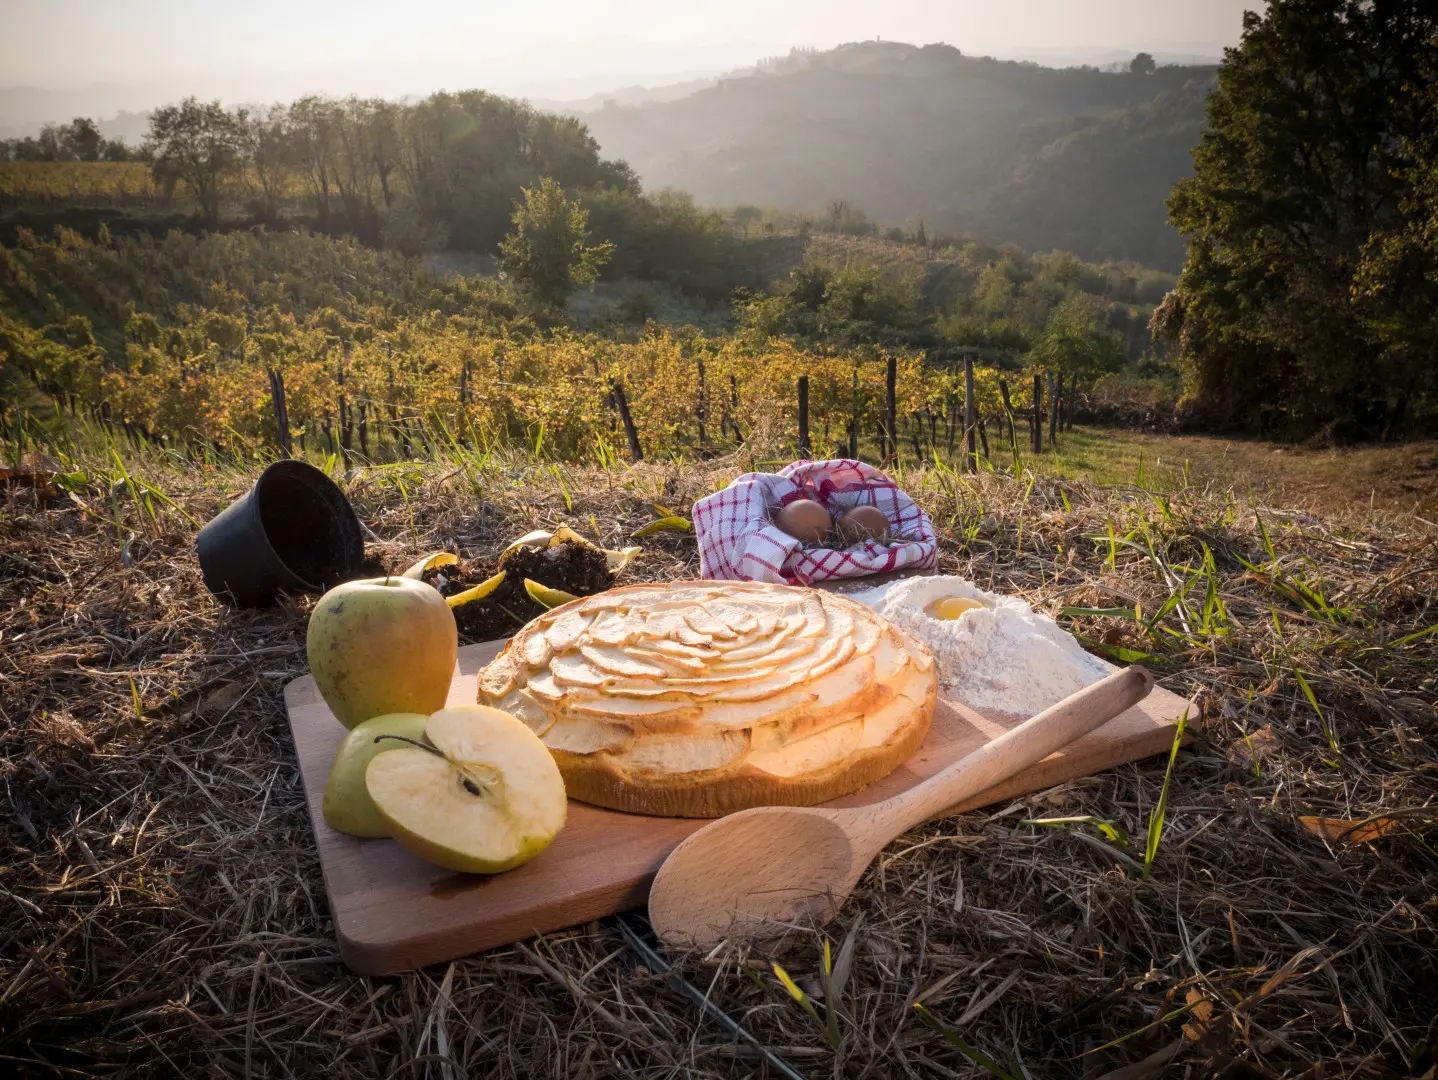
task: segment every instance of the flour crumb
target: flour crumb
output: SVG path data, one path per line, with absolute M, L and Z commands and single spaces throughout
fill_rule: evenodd
M 976 709 L 1031 716 L 1115 671 L 1112 665 L 1084 651 L 1075 638 L 1050 619 L 1037 613 L 1017 598 L 986 592 L 963 578 L 948 576 L 927 576 L 902 579 L 879 587 L 846 593 L 850 598 L 864 604 L 927 645 L 934 654 L 941 684 L 948 697 Z M 983 605 L 966 611 L 956 620 L 941 620 L 929 614 L 934 604 L 947 597 L 966 597 Z

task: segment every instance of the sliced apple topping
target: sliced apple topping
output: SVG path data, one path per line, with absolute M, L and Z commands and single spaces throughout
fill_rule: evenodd
M 682 776 L 697 784 L 718 776 L 770 776 L 782 783 L 832 771 L 860 752 L 915 745 L 909 735 L 926 730 L 936 688 L 930 655 L 870 610 L 842 596 L 806 589 L 742 582 L 683 582 L 621 588 L 535 620 L 515 637 L 492 666 L 508 673 L 505 679 L 480 676 L 480 699 L 512 707 L 554 752 L 567 780 L 588 761 L 624 784 L 656 783 L 664 776 Z M 627 808 L 621 792 L 605 804 Z

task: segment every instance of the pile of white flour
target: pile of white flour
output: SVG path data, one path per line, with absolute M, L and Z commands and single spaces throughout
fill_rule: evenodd
M 940 682 L 947 696 L 977 709 L 1032 715 L 1109 675 L 1116 668 L 1086 652 L 1068 632 L 1018 599 L 983 591 L 963 578 L 943 576 L 905 578 L 876 588 L 846 593 L 926 644 L 936 659 Z M 938 620 L 929 611 L 936 602 L 947 597 L 967 597 L 981 602 L 983 606 L 965 611 L 957 620 Z

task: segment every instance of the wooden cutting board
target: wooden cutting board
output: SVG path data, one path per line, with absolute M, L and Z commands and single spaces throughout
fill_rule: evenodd
M 647 817 L 610 811 L 570 801 L 566 827 L 542 855 L 518 869 L 491 878 L 457 874 L 422 861 L 387 839 L 360 840 L 331 830 L 321 816 L 322 793 L 333 759 L 346 732 L 320 697 L 312 676 L 303 676 L 286 686 L 285 698 L 342 958 L 358 973 L 380 975 L 433 964 L 645 905 L 652 878 L 669 852 L 704 820 Z M 954 809 L 954 813 L 993 803 L 1170 749 L 1174 723 L 1192 704 L 1172 693 L 1158 688 L 1146 700 L 1066 749 Z M 1024 716 L 981 715 L 963 706 L 940 700 L 928 738 L 911 760 L 882 781 L 831 805 L 857 805 L 880 800 L 914 785 L 1021 721 Z M 501 649 L 503 641 L 461 647 L 449 701 L 453 704 L 475 702 L 477 672 Z

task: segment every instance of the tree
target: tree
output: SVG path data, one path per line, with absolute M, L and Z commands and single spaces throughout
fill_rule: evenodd
M 1381 236 L 1398 236 L 1432 204 L 1418 185 L 1417 148 L 1434 135 L 1438 103 L 1429 89 L 1438 56 L 1438 9 L 1401 0 L 1272 0 L 1265 15 L 1246 14 L 1241 44 L 1227 54 L 1207 106 L 1207 129 L 1194 153 L 1195 177 L 1177 184 L 1169 201 L 1171 221 L 1184 233 L 1188 254 L 1178 287 L 1155 315 L 1154 329 L 1179 345 L 1187 411 L 1210 422 L 1282 429 L 1299 435 L 1329 424 L 1355 436 L 1379 435 L 1392 425 L 1418 359 L 1412 347 L 1394 351 L 1358 303 L 1360 262 Z
M 1152 55 L 1146 52 L 1139 52 L 1130 63 L 1129 70 L 1131 74 L 1140 75 L 1153 75 L 1158 68 Z
M 278 218 L 291 173 L 291 150 L 287 140 L 285 107 L 277 105 L 270 108 L 267 114 L 256 113 L 245 117 L 243 123 L 244 154 L 249 166 L 245 178 L 254 211 L 264 221 L 275 222 Z
M 511 218 L 513 229 L 499 244 L 499 266 L 539 303 L 561 308 L 575 288 L 592 282 L 613 253 L 614 246 L 607 242 L 591 246 L 587 244 L 589 238 L 588 211 L 577 202 L 568 199 L 559 183 L 551 177 L 544 177 L 535 188 L 523 188 L 523 204 L 517 203 Z
M 83 117 L 77 117 L 61 131 L 61 141 L 67 156 L 75 160 L 91 162 L 100 160 L 105 141 L 96 124 L 93 120 Z
M 287 129 L 292 155 L 315 202 L 316 212 L 321 227 L 328 227 L 331 215 L 331 196 L 339 171 L 336 161 L 338 131 L 344 117 L 338 102 L 312 95 L 295 101 L 288 109 Z
M 1074 385 L 1091 380 L 1104 373 L 1119 370 L 1127 356 L 1122 334 L 1106 325 L 1094 303 L 1078 294 L 1064 299 L 1053 311 L 1046 327 L 1027 356 L 1029 362 L 1043 366 L 1052 373 L 1063 373 L 1071 377 Z
M 245 164 L 244 137 L 247 115 L 243 110 L 228 113 L 218 101 L 202 103 L 192 96 L 179 104 L 159 108 L 151 115 L 150 130 L 145 146 L 151 157 L 151 170 L 157 181 L 172 191 L 176 185 L 184 186 L 200 205 L 202 216 L 212 224 L 218 223 L 221 197 L 224 186 L 239 174 Z
M 1410 142 L 1414 163 L 1407 176 L 1413 186 L 1400 208 L 1402 216 L 1389 227 L 1375 232 L 1364 247 L 1353 287 L 1353 300 L 1373 339 L 1383 347 L 1375 361 L 1385 370 L 1397 396 L 1380 438 L 1403 433 L 1411 416 L 1438 413 L 1438 131 L 1431 130 Z M 1438 109 L 1438 72 L 1431 73 L 1427 83 L 1431 107 Z
M 741 204 L 735 208 L 731 216 L 734 224 L 741 235 L 747 235 L 752 224 L 762 220 L 764 213 L 760 207 L 749 204 Z

